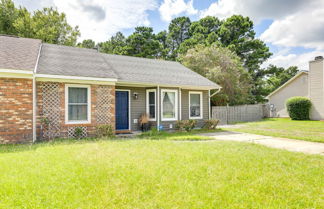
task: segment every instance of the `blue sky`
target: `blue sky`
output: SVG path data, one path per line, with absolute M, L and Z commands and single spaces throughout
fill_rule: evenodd
M 24 6 L 29 10 L 35 10 L 44 7 L 54 6 L 61 12 L 66 13 L 68 22 L 73 25 L 78 25 L 82 35 L 80 40 L 90 38 L 96 41 L 104 41 L 117 32 L 120 31 L 127 35 L 134 31 L 134 27 L 142 25 L 153 27 L 155 32 L 167 29 L 170 20 L 179 16 L 189 16 L 193 22 L 205 16 L 209 15 L 224 19 L 234 14 L 240 14 L 244 16 L 248 16 L 254 21 L 256 36 L 265 42 L 270 49 L 273 55 L 264 65 L 274 64 L 280 66 L 287 67 L 292 65 L 296 65 L 301 69 L 308 70 L 308 61 L 319 55 L 324 55 L 324 12 L 324 0 L 313 0 L 309 1 L 303 0 L 219 0 L 109 0 L 40 0 L 36 1 L 32 0 L 13 0 L 16 4 Z

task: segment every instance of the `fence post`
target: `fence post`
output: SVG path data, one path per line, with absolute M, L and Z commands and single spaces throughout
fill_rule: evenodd
M 226 124 L 229 124 L 229 115 L 228 117 L 229 113 L 229 104 L 227 104 L 226 109 Z

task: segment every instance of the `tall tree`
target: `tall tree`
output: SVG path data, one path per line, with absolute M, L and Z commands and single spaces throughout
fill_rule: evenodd
M 187 54 L 181 57 L 181 60 L 184 65 L 203 76 L 213 81 L 222 86 L 222 90 L 214 97 L 213 96 L 212 100 L 213 105 L 224 105 L 229 104 L 231 105 L 244 104 L 249 102 L 249 93 L 250 89 L 251 79 L 247 71 L 243 69 L 243 64 L 240 59 L 235 53 L 228 49 L 214 44 L 210 46 L 197 45 L 195 48 L 188 50 Z
M 17 18 L 18 16 L 18 9 L 16 9 L 14 3 L 10 0 L 0 0 L 0 34 L 3 34 L 16 35 L 16 30 L 13 24 Z
M 168 39 L 167 37 L 168 45 L 170 50 L 169 55 L 168 54 L 169 59 L 175 60 L 178 55 L 178 49 L 180 45 L 182 42 L 190 37 L 189 30 L 191 23 L 191 21 L 189 17 L 178 17 L 173 19 L 169 25 L 168 30 Z
M 259 102 L 263 100 L 261 93 L 262 91 L 262 87 L 260 79 L 263 79 L 264 73 L 260 67 L 261 64 L 269 58 L 272 54 L 267 47 L 264 42 L 260 40 L 255 38 L 255 32 L 253 28 L 253 23 L 248 17 L 244 17 L 240 15 L 234 15 L 226 19 L 220 27 L 219 32 L 220 41 L 224 47 L 227 47 L 233 51 L 240 57 L 244 64 L 244 66 L 249 72 L 254 82 L 252 93 L 256 102 Z
M 157 40 L 156 39 L 154 32 L 153 34 L 153 29 L 150 27 L 136 27 L 134 33 L 129 36 L 126 40 L 126 45 L 125 47 L 126 55 L 128 55 L 140 57 L 145 57 L 150 58 L 159 57 L 160 52 L 162 47 L 161 43 Z
M 120 54 L 118 55 L 126 54 L 125 49 L 126 43 L 126 39 L 122 32 L 118 32 L 113 36 L 108 40 L 109 41 L 99 43 L 100 51 L 104 53 L 115 54 Z
M 94 41 L 91 39 L 88 39 L 84 40 L 80 43 L 77 44 L 77 46 L 83 48 L 87 48 L 91 49 L 95 48 L 95 41 Z
M 0 32 L 5 34 L 16 35 L 22 37 L 33 38 L 40 39 L 47 43 L 59 44 L 66 45 L 75 46 L 78 38 L 80 34 L 78 27 L 73 27 L 68 24 L 64 13 L 59 13 L 57 9 L 51 8 L 45 8 L 36 11 L 32 14 L 24 7 L 15 8 L 14 3 L 10 0 L 1 0 L 0 5 Z

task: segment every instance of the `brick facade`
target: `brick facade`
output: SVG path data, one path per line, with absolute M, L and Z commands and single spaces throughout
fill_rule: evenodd
M 0 78 L 0 143 L 15 143 L 28 142 L 32 141 L 33 129 L 32 131 L 33 117 L 33 107 L 32 84 L 32 79 L 5 78 Z
M 99 85 L 89 85 L 91 88 L 91 123 L 87 124 L 65 124 L 65 83 L 47 82 L 37 82 L 37 138 L 41 140 L 58 137 L 70 137 L 73 135 L 75 127 L 81 127 L 84 131 L 86 136 L 95 136 L 97 125 L 104 124 L 109 124 L 115 126 L 115 86 Z M 47 118 L 49 121 L 49 126 L 41 125 L 42 118 Z

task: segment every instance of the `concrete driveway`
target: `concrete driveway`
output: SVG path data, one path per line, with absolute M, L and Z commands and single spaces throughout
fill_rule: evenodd
M 214 137 L 216 139 L 214 140 L 234 141 L 254 143 L 264 145 L 269 147 L 288 150 L 288 151 L 301 152 L 308 154 L 317 154 L 324 155 L 324 143 L 320 143 L 297 140 L 267 136 L 259 135 L 244 133 L 225 131 L 227 132 L 204 133 L 199 135 Z

